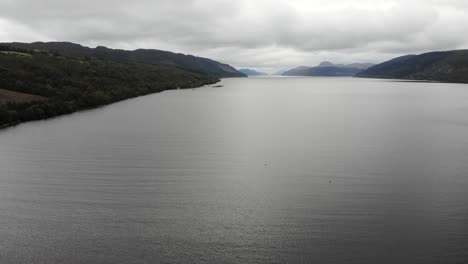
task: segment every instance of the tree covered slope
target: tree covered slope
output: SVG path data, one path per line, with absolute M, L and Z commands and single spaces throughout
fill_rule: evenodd
M 0 105 L 0 126 L 26 121 L 45 118 L 107 104 L 129 98 L 170 89 L 195 87 L 218 82 L 217 77 L 187 71 L 173 66 L 147 64 L 132 62 L 125 63 L 91 57 L 67 57 L 48 52 L 24 50 L 10 47 L 0 47 L 0 89 L 25 94 L 17 98 L 41 98 L 41 100 L 16 100 L 11 96 Z
M 396 58 L 372 67 L 356 75 L 356 77 L 379 78 L 400 79 L 421 80 L 468 83 L 468 50 L 454 50 L 456 51 L 432 52 L 419 55 L 409 55 Z
M 213 75 L 221 78 L 226 77 L 245 77 L 245 75 L 229 65 L 218 62 L 210 59 L 159 50 L 149 49 L 138 49 L 133 51 L 116 49 L 111 49 L 100 46 L 96 48 L 85 47 L 78 44 L 67 42 L 44 42 L 24 43 L 14 42 L 12 43 L 0 43 L 0 45 L 32 50 L 41 50 L 58 53 L 65 56 L 78 57 L 95 57 L 103 59 L 124 62 L 137 62 L 149 64 L 154 64 L 171 65 L 201 74 Z

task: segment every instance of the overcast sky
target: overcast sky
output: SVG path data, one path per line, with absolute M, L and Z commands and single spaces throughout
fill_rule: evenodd
M 365 62 L 379 62 L 400 55 L 429 51 L 468 48 L 468 0 L 462 0 L 261 0 L 139 0 L 125 1 L 103 0 L 0 0 L 0 41 L 71 41 L 94 47 L 98 45 L 124 49 L 153 48 L 204 56 L 230 64 L 236 67 L 249 67 L 270 72 L 279 69 L 287 69 L 301 65 L 315 65 L 321 61 L 328 60 L 338 63 Z

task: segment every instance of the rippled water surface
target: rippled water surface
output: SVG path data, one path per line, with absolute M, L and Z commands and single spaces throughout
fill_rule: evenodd
M 351 263 L 466 263 L 468 259 L 468 85 L 409 82 L 345 78 L 224 78 L 222 88 L 205 87 L 193 90 L 175 90 L 129 100 L 105 107 L 49 120 L 28 123 L 0 131 L 0 263 Z

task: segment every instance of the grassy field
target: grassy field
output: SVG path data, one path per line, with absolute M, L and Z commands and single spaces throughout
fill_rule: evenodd
M 0 89 L 0 105 L 2 105 L 8 103 L 26 103 L 38 101 L 43 101 L 47 98 L 40 96 L 23 93 L 8 90 L 2 89 Z

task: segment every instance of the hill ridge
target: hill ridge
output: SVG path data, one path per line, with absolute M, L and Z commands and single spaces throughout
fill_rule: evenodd
M 95 57 L 122 62 L 137 62 L 151 64 L 170 65 L 174 66 L 197 73 L 211 75 L 218 77 L 245 77 L 245 75 L 229 65 L 208 58 L 200 57 L 188 54 L 176 53 L 169 51 L 154 49 L 141 49 L 129 50 L 108 48 L 103 46 L 98 46 L 95 48 L 88 47 L 77 43 L 55 41 L 53 42 L 38 42 L 26 43 L 20 42 L 0 43 L 0 45 L 31 50 L 45 50 L 58 53 L 65 56 L 78 57 L 87 57 L 85 56 Z
M 397 57 L 372 67 L 356 75 L 356 77 L 377 78 L 399 79 L 422 80 L 448 82 L 468 83 L 468 49 L 460 49 L 462 50 L 438 51 L 423 53 L 419 55 L 406 55 Z

